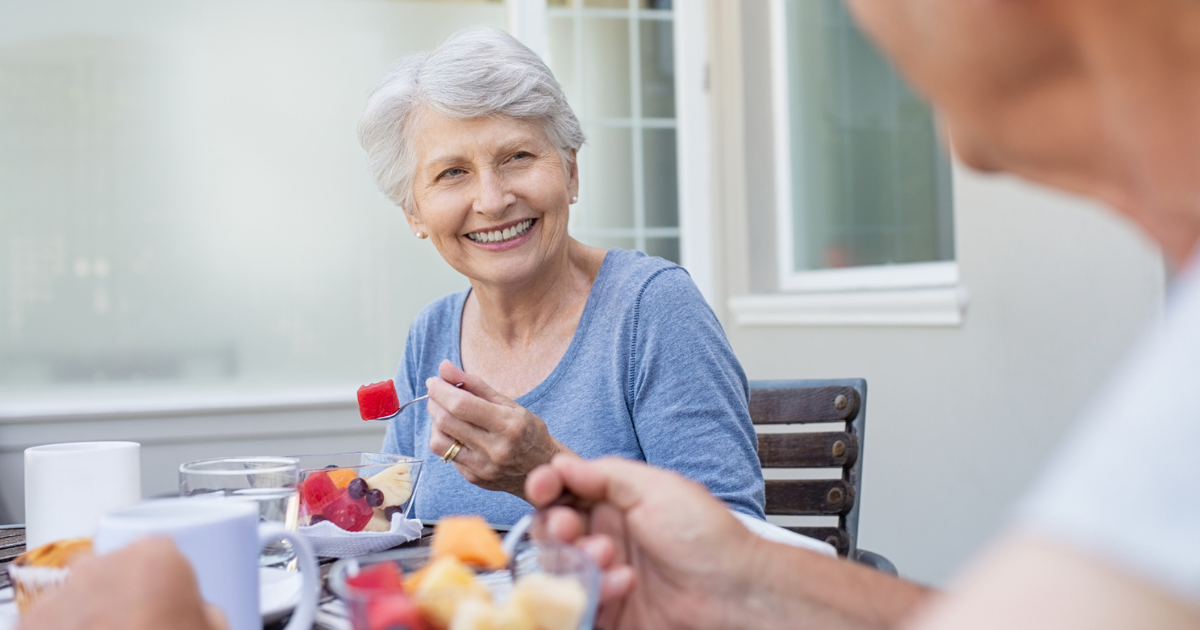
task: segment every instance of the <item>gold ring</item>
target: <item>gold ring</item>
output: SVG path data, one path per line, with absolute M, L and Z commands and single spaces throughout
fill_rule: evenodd
M 456 439 L 453 444 L 442 457 L 442 462 L 449 463 L 453 461 L 460 451 L 463 445 L 461 442 Z

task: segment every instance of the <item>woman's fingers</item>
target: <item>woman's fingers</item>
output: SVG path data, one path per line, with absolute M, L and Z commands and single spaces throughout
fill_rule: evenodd
M 512 400 L 500 394 L 482 379 L 476 376 L 467 373 L 456 366 L 450 360 L 443 360 L 439 366 L 439 374 L 444 381 L 453 384 L 462 383 L 463 389 L 493 404 L 503 404 L 512 403 Z
M 464 444 L 469 445 L 481 450 L 491 438 L 489 434 L 478 426 L 462 419 L 451 413 L 431 398 L 427 405 L 427 409 L 433 421 L 432 427 L 450 439 L 451 443 L 456 439 Z
M 502 408 L 475 395 L 472 392 L 457 388 L 441 378 L 429 378 L 426 383 L 430 404 L 436 404 L 453 416 L 477 426 L 486 431 L 499 432 L 505 427 L 500 417 Z

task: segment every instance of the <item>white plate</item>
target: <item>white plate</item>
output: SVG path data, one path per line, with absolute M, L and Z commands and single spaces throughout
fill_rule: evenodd
M 290 613 L 299 601 L 303 583 L 301 574 L 274 568 L 260 568 L 260 609 L 264 624 L 278 621 Z M 0 589 L 0 630 L 13 630 L 18 626 L 19 616 L 11 588 Z
M 260 568 L 260 609 L 264 624 L 278 621 L 290 613 L 300 600 L 303 583 L 303 579 L 300 573 L 277 568 Z

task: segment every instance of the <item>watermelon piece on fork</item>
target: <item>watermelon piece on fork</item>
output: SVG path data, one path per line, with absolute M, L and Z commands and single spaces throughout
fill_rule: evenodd
M 364 421 L 380 419 L 395 415 L 400 407 L 398 395 L 392 379 L 386 381 L 362 386 L 358 389 L 357 393 L 360 415 Z

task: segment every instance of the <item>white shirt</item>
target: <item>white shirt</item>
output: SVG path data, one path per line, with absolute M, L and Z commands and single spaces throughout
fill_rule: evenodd
M 1149 330 L 1136 351 L 1086 413 L 1082 424 L 1019 511 L 1019 525 L 1111 562 L 1200 604 L 1200 256 L 1176 280 L 1163 320 Z

